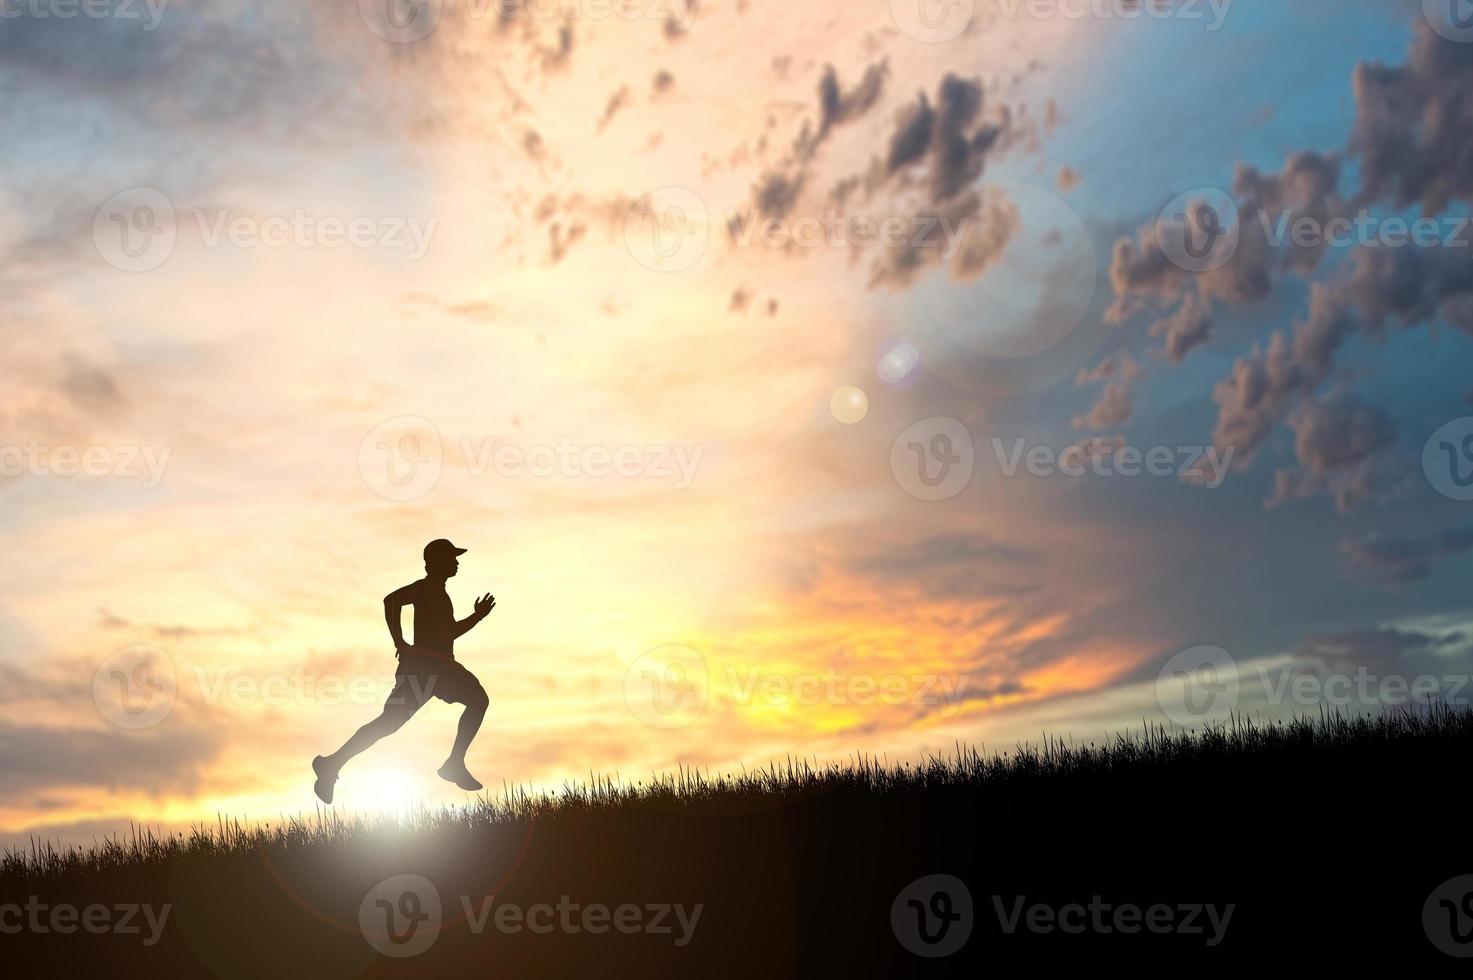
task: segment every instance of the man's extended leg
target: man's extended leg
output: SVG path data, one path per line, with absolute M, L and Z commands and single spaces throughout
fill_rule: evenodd
M 338 751 L 330 755 L 316 757 L 313 761 L 313 768 L 317 778 L 314 784 L 314 791 L 323 802 L 331 804 L 333 800 L 334 785 L 341 769 L 345 764 L 383 738 L 399 730 L 418 709 L 420 702 L 407 696 L 407 692 L 401 690 L 402 684 L 396 684 L 380 715 L 356 731 Z
M 359 728 L 338 751 L 328 756 L 324 757 L 334 770 L 340 769 L 350 760 L 368 749 L 378 741 L 399 730 L 413 713 L 402 708 L 391 708 L 386 706 L 381 715 Z
M 469 746 L 479 729 L 490 701 L 484 689 L 469 671 L 465 671 L 458 686 L 464 689 L 452 692 L 457 702 L 465 705 L 458 725 L 456 738 L 449 757 L 437 773 L 466 791 L 476 791 L 483 788 L 482 784 L 471 775 L 465 765 L 465 756 Z

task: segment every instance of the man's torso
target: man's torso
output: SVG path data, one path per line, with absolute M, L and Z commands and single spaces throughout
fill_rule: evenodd
M 413 605 L 413 645 L 429 652 L 446 656 L 453 656 L 455 619 L 451 600 L 441 584 L 426 579 L 417 583 Z

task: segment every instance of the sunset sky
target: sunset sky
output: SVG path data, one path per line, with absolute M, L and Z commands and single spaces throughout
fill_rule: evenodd
M 1048 733 L 1088 740 L 1167 717 L 1157 675 L 1182 650 L 1221 648 L 1246 672 L 1235 707 L 1283 718 L 1299 705 L 1265 698 L 1258 672 L 1456 678 L 1473 664 L 1473 502 L 1436 473 L 1440 430 L 1473 438 L 1473 38 L 1417 0 L 1203 0 L 1124 18 L 1117 3 L 699 0 L 514 4 L 430 0 L 394 29 L 381 2 L 111 2 L 107 16 L 54 17 L 54 5 L 13 2 L 0 22 L 0 528 L 8 559 L 0 570 L 0 841 L 88 839 L 139 822 L 177 828 L 225 814 L 261 820 L 314 810 L 309 762 L 377 713 L 395 669 L 381 598 L 422 575 L 421 548 L 442 536 L 469 550 L 449 588 L 461 616 L 487 591 L 498 608 L 456 648 L 492 699 L 468 763 L 490 789 L 702 766 L 720 769 L 865 752 L 905 761 L 964 742 L 1001 750 Z M 338 802 L 351 809 L 466 800 L 436 776 L 457 712 L 438 702 L 343 772 Z M 1273 234 L 1280 217 L 1436 218 L 1438 245 L 1302 244 Z M 1237 205 L 1233 253 L 1211 269 L 1185 269 L 1160 227 L 1214 198 Z M 1171 460 L 1161 476 L 1054 472 L 1011 458 L 1041 447 L 1048 458 L 1094 439 Z M 927 487 L 916 467 L 954 455 L 966 485 Z M 864 229 L 903 230 L 879 244 Z

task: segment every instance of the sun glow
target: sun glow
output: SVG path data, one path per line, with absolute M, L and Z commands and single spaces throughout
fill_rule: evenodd
M 392 765 L 376 766 L 368 763 L 355 771 L 345 770 L 340 780 L 339 791 L 344 793 L 344 800 L 353 800 L 364 809 L 400 812 L 416 809 L 431 802 L 433 797 L 423 782 L 405 770 Z

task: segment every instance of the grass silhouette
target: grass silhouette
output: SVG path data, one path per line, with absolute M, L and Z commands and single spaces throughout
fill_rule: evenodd
M 173 927 L 149 949 L 115 935 L 23 934 L 5 939 L 79 968 L 125 963 L 153 975 L 439 974 L 492 967 L 510 976 L 629 971 L 629 975 L 766 973 L 804 976 L 850 971 L 932 976 L 984 965 L 1092 963 L 1102 951 L 1185 966 L 1210 960 L 1251 964 L 1274 941 L 1335 935 L 1395 944 L 1403 960 L 1437 954 L 1420 930 L 1422 904 L 1439 882 L 1473 870 L 1451 815 L 1438 810 L 1473 749 L 1473 711 L 1434 705 L 1362 717 L 1326 712 L 1277 724 L 1240 717 L 1192 731 L 1153 726 L 1097 743 L 1050 739 L 993 755 L 968 746 L 912 765 L 859 756 L 831 766 L 792 759 L 757 770 L 723 773 L 688 768 L 632 783 L 597 777 L 544 794 L 509 787 L 464 806 L 372 815 L 325 811 L 256 825 L 224 818 L 179 834 L 140 828 L 78 848 L 35 841 L 0 857 L 0 893 L 80 906 L 103 899 L 172 905 Z M 1030 902 L 1233 903 L 1236 916 L 1218 947 L 1191 935 L 1078 935 L 1002 929 L 995 911 L 1022 896 Z M 470 913 L 489 895 L 499 902 L 683 903 L 705 909 L 690 942 L 678 948 L 661 935 L 476 931 Z M 378 955 L 362 935 L 360 905 L 376 883 L 397 874 L 422 874 L 444 899 L 444 922 L 431 950 L 407 960 Z M 974 938 L 945 961 L 915 956 L 897 940 L 891 905 L 908 882 L 940 872 L 965 881 L 973 903 Z

